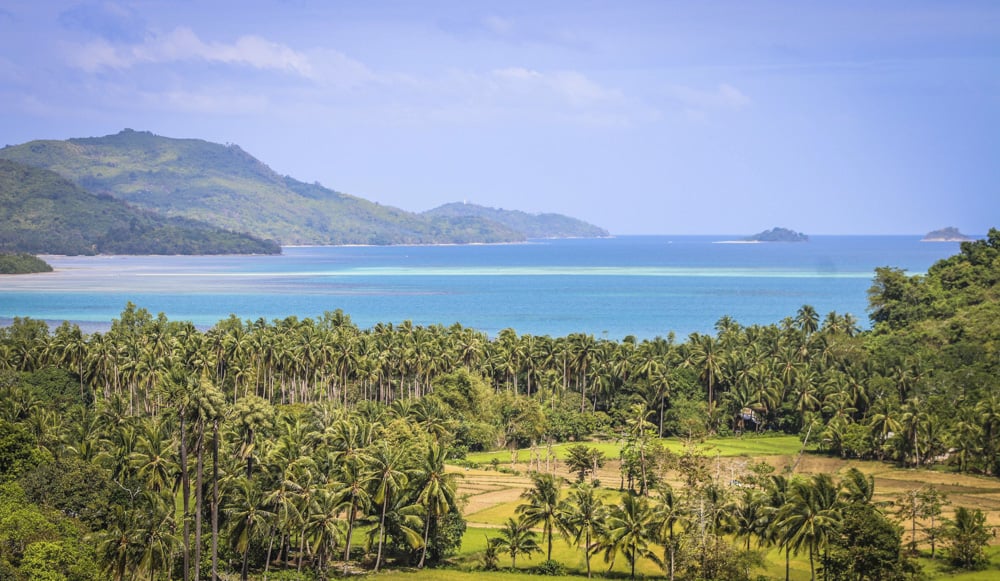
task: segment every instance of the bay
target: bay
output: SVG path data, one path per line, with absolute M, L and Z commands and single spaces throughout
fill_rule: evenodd
M 340 308 L 362 328 L 408 320 L 420 325 L 459 323 L 494 335 L 506 327 L 521 333 L 558 336 L 581 332 L 617 340 L 630 334 L 640 338 L 713 331 L 715 322 L 727 315 L 744 325 L 777 323 L 808 303 L 824 317 L 828 312 L 851 313 L 866 327 L 867 292 L 877 266 L 894 266 L 915 274 L 924 273 L 935 261 L 958 252 L 958 243 L 922 243 L 917 236 L 813 236 L 808 243 L 729 244 L 724 236 L 629 236 L 603 239 L 542 240 L 510 245 L 361 247 L 286 247 L 281 256 L 143 256 L 45 257 L 57 272 L 0 278 L 0 325 L 25 316 L 57 324 L 67 319 L 88 331 L 105 330 L 129 301 L 156 314 L 163 311 L 171 320 L 187 320 L 205 329 L 232 314 L 245 320 L 317 317 Z

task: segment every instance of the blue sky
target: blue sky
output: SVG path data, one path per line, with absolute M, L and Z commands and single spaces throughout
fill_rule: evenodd
M 812 2 L 714 1 L 691 2 L 242 1 L 236 2 L 7 0 L 0 8 L 0 143 L 106 135 L 126 128 L 239 145 L 280 173 L 416 212 L 461 199 L 494 207 L 569 214 L 598 224 L 617 234 L 748 234 L 778 225 L 813 234 L 919 233 L 949 225 L 977 234 L 1000 224 L 1000 2 Z

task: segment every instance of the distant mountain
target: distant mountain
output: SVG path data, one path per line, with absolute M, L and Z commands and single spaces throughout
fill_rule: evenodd
M 425 216 L 451 218 L 481 218 L 500 224 L 522 234 L 528 238 L 565 238 L 578 237 L 593 238 L 610 236 L 606 230 L 583 221 L 560 214 L 551 213 L 531 214 L 521 211 L 491 208 L 469 203 L 449 203 L 425 212 Z
M 971 241 L 975 239 L 973 238 L 961 233 L 956 227 L 947 227 L 945 228 L 930 232 L 922 238 L 922 241 L 929 242 L 956 242 Z
M 767 242 L 804 242 L 808 241 L 808 236 L 804 234 L 788 229 L 779 227 L 774 228 L 758 233 L 745 239 L 746 241 Z
M 523 241 L 527 236 L 507 226 L 479 216 L 442 216 L 414 214 L 280 175 L 235 145 L 222 145 L 196 139 L 175 139 L 127 129 L 115 135 L 59 141 L 36 141 L 0 149 L 0 157 L 53 170 L 93 192 L 112 196 L 161 214 L 197 219 L 226 229 L 277 240 L 283 244 L 376 244 L 482 243 Z
M 52 171 L 0 159 L 0 251 L 74 255 L 99 253 L 120 254 L 280 254 L 280 247 L 274 242 L 224 230 L 185 218 L 168 218 L 131 207 L 124 202 L 105 195 L 94 195 Z

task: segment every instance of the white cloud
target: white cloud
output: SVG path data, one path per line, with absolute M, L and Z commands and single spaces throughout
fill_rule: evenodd
M 548 73 L 517 67 L 494 70 L 491 77 L 499 82 L 499 89 L 510 94 L 522 94 L 526 92 L 533 92 L 554 97 L 572 106 L 583 107 L 599 103 L 606 103 L 624 100 L 621 91 L 604 87 L 581 73 L 574 71 L 559 71 Z
M 309 81 L 305 84 L 260 84 L 258 79 L 232 75 L 220 87 L 239 112 L 333 111 L 337 117 L 354 114 L 375 118 L 402 118 L 405 123 L 420 123 L 453 119 L 455 123 L 484 122 L 546 122 L 592 126 L 624 126 L 659 118 L 659 112 L 578 70 L 540 70 L 518 66 L 488 70 L 455 70 L 420 75 L 375 70 L 337 50 L 323 46 L 303 51 L 250 34 L 229 43 L 202 40 L 191 28 L 179 27 L 167 34 L 146 36 L 142 42 L 121 44 L 99 39 L 75 48 L 71 61 L 85 72 L 126 71 L 145 65 L 165 65 L 204 62 L 284 72 Z M 221 98 L 215 98 L 200 84 L 194 85 L 189 74 L 166 74 L 144 77 L 142 102 L 154 108 L 207 113 L 228 111 Z M 510 24 L 497 19 L 493 28 L 502 28 Z M 104 79 L 97 82 L 115 84 L 118 79 Z M 258 96 L 240 99 L 242 94 Z
M 306 56 L 284 45 L 253 35 L 242 36 L 231 44 L 203 41 L 189 28 L 179 27 L 167 34 L 148 36 L 141 44 L 123 45 L 114 45 L 103 39 L 90 42 L 75 49 L 72 59 L 76 65 L 89 73 L 105 69 L 125 69 L 145 63 L 164 63 L 199 60 L 203 61 L 247 66 L 259 69 L 279 70 L 307 77 L 312 75 L 313 67 Z

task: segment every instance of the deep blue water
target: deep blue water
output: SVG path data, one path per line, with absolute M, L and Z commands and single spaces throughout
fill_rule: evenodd
M 401 247 L 288 247 L 282 256 L 238 257 L 46 257 L 57 273 L 0 278 L 0 324 L 20 315 L 57 323 L 68 319 L 91 331 L 106 328 L 129 301 L 174 320 L 190 320 L 204 329 L 233 313 L 243 319 L 321 316 L 323 312 L 341 308 L 362 328 L 382 322 L 449 325 L 456 322 L 494 334 L 507 326 L 521 333 L 560 336 L 578 331 L 618 339 L 630 334 L 641 338 L 712 331 L 716 320 L 727 314 L 744 325 L 776 323 L 809 303 L 824 317 L 828 312 L 851 313 L 867 326 L 867 294 L 876 266 L 895 266 L 920 274 L 936 261 L 958 252 L 958 243 L 921 243 L 918 236 L 816 236 L 801 244 L 725 244 L 725 237 L 636 236 L 605 239 L 543 241 L 514 245 Z

